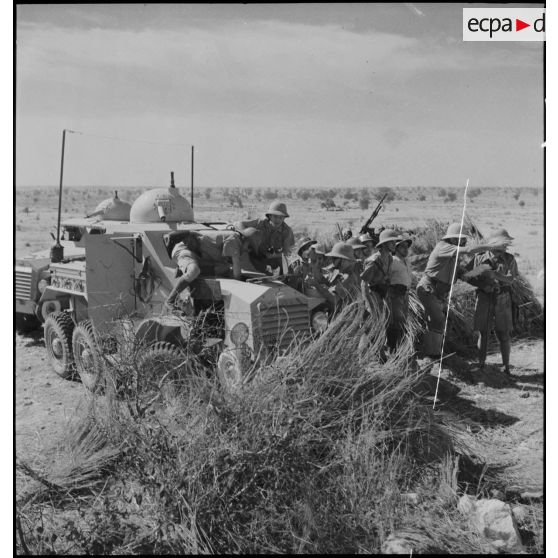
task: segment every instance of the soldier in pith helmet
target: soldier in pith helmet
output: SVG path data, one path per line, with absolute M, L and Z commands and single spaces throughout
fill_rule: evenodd
M 448 226 L 445 236 L 435 246 L 429 257 L 424 274 L 417 286 L 417 294 L 424 308 L 427 325 L 427 330 L 424 334 L 421 351 L 424 356 L 438 357 L 441 352 L 443 335 L 448 308 L 447 301 L 452 282 L 460 277 L 465 270 L 458 267 L 454 277 L 457 255 L 474 254 L 490 250 L 490 246 L 486 244 L 470 247 L 466 247 L 468 235 L 463 231 L 461 223 L 454 223 Z
M 507 250 L 513 239 L 505 229 L 499 229 L 488 238 L 487 243 L 493 247 L 489 251 L 476 255 L 467 267 L 470 271 L 463 277 L 477 288 L 474 321 L 474 328 L 478 333 L 479 365 L 482 370 L 485 364 L 489 334 L 493 327 L 499 342 L 504 372 L 510 375 L 511 333 L 513 329 L 513 321 L 514 297 L 512 286 L 519 276 L 518 266 L 514 256 Z
M 235 227 L 240 230 L 250 227 L 253 227 L 261 231 L 262 237 L 259 253 L 255 259 L 259 260 L 258 270 L 264 271 L 268 265 L 273 269 L 281 267 L 282 261 L 282 256 L 289 256 L 295 243 L 292 229 L 285 223 L 285 219 L 289 217 L 286 206 L 283 202 L 272 202 L 269 207 L 264 218 L 246 221 L 242 221 L 235 223 Z

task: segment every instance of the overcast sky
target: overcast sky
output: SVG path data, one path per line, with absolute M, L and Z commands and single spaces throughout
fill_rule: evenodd
M 174 170 L 179 187 L 190 184 L 189 145 L 196 147 L 196 184 L 201 187 L 243 186 L 262 187 L 462 186 L 469 177 L 473 186 L 543 186 L 543 43 L 487 43 L 462 41 L 462 7 L 468 4 L 367 4 L 221 5 L 26 5 L 17 7 L 16 118 L 16 185 L 51 185 L 58 184 L 62 128 L 77 130 L 85 134 L 67 136 L 65 179 L 66 185 L 168 185 L 169 170 Z M 130 142 L 111 138 L 143 140 L 150 143 Z

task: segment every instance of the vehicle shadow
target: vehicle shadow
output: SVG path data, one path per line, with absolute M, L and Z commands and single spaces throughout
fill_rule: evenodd
M 18 345 L 23 347 L 27 347 L 44 346 L 43 332 L 41 328 L 30 332 L 24 332 L 16 331 L 21 341 Z

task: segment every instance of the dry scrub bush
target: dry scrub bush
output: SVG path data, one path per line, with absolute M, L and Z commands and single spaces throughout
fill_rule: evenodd
M 189 378 L 138 411 L 137 400 L 143 398 L 129 390 L 111 392 L 93 401 L 89 418 L 76 433 L 69 435 L 69 445 L 85 456 L 54 476 L 55 483 L 20 500 L 18 512 L 23 539 L 33 551 L 108 553 L 295 552 L 377 552 L 388 533 L 399 526 L 413 524 L 421 518 L 399 498 L 400 491 L 424 484 L 424 493 L 430 492 L 430 505 L 447 514 L 437 496 L 436 466 L 459 442 L 414 393 L 421 377 L 412 361 L 413 333 L 411 329 L 400 349 L 383 364 L 376 357 L 385 340 L 383 316 L 378 308 L 374 317 L 366 316 L 358 303 L 352 303 L 335 318 L 327 332 L 311 343 L 294 341 L 288 354 L 255 369 L 250 380 L 235 392 L 222 392 L 202 366 L 190 366 Z M 114 357 L 108 374 L 117 384 L 122 381 L 130 355 L 123 351 L 121 363 Z M 39 534 L 31 528 L 40 520 L 44 528 Z M 443 549 L 454 548 L 442 542 Z

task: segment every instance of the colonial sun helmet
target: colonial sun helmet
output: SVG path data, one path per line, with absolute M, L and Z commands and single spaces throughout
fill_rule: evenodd
M 280 216 L 285 218 L 289 217 L 286 206 L 283 202 L 272 202 L 269 207 L 266 213 L 266 216 L 271 215 L 275 215 Z
M 453 223 L 448 226 L 447 231 L 444 237 L 442 238 L 443 240 L 457 238 L 466 238 L 467 236 L 464 228 L 463 231 L 460 223 Z
M 378 247 L 389 242 L 397 242 L 403 239 L 394 230 L 390 229 L 386 229 L 381 232 L 379 236 L 379 240 L 376 247 Z
M 325 254 L 328 257 L 345 259 L 343 260 L 355 261 L 354 252 L 352 246 L 351 246 L 345 242 L 336 242 L 329 253 Z

